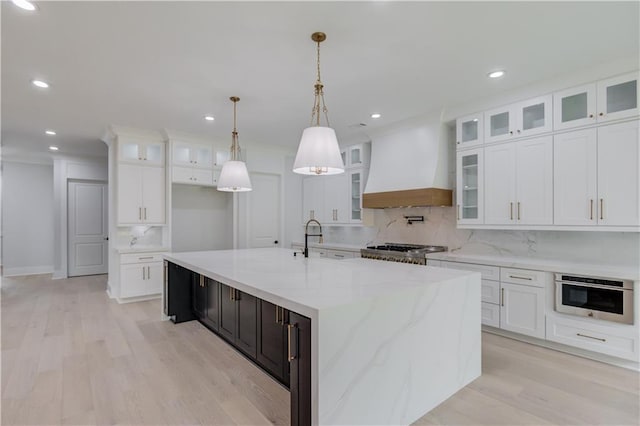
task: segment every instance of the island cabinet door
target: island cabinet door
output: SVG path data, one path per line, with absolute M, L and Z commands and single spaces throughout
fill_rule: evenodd
M 173 263 L 167 261 L 167 287 L 165 290 L 165 315 L 172 317 L 174 323 L 178 323 L 195 319 L 192 310 L 191 302 L 192 298 L 192 287 L 193 273 L 187 269 Z
M 291 426 L 305 426 L 311 424 L 311 320 L 301 315 L 291 312 L 289 314 L 289 323 L 287 327 L 287 355 L 290 365 L 291 421 Z
M 198 320 L 203 320 L 205 316 L 206 304 L 206 292 L 205 277 L 201 275 L 193 273 L 194 276 L 192 282 L 192 307 L 193 313 Z
M 235 342 L 236 330 L 236 303 L 234 299 L 234 295 L 235 289 L 223 284 L 220 284 L 220 299 L 219 308 L 220 312 L 219 317 L 219 331 L 220 335 L 231 342 Z
M 254 296 L 235 290 L 234 298 L 237 304 L 237 321 L 235 342 L 237 347 L 246 354 L 255 359 L 257 354 L 257 303 L 258 299 Z
M 288 320 L 288 311 L 282 308 L 264 300 L 260 300 L 258 304 L 257 361 L 271 374 L 286 385 L 288 385 L 288 372 L 289 368 L 286 351 L 286 329 L 285 325 Z
M 219 317 L 220 311 L 219 306 L 220 294 L 219 296 L 220 288 L 220 284 L 216 281 L 205 277 L 206 297 L 205 315 L 203 321 L 208 328 L 218 331 L 219 329 Z

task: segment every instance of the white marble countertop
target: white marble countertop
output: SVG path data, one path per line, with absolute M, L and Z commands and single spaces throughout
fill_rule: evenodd
M 167 252 L 171 250 L 167 247 L 155 246 L 136 246 L 130 247 L 127 246 L 114 249 L 120 254 L 135 253 L 139 253 L 160 252 Z
M 396 294 L 404 289 L 440 284 L 444 281 L 467 276 L 469 272 L 458 271 L 392 262 L 384 262 L 357 258 L 338 261 L 324 258 L 305 258 L 301 256 L 293 256 L 294 250 L 277 248 L 225 250 L 176 253 L 170 253 L 163 255 L 166 259 L 201 274 L 271 302 L 313 318 L 322 310 L 355 303 L 386 294 Z
M 353 251 L 360 252 L 360 249 L 365 248 L 365 246 L 355 245 L 350 244 L 336 243 L 326 242 L 321 244 L 316 242 L 309 242 L 307 246 L 314 248 L 319 248 L 340 250 Z M 304 242 L 293 241 L 292 244 L 299 245 L 304 247 Z
M 428 254 L 427 259 L 490 265 L 537 270 L 559 273 L 571 273 L 581 275 L 630 280 L 635 281 L 640 281 L 640 265 L 635 267 L 629 266 L 602 265 L 572 261 L 528 257 L 506 256 L 476 255 L 446 252 L 440 253 Z

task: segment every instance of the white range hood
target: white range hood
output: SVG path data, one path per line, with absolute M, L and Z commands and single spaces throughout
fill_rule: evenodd
M 441 205 L 452 206 L 452 194 L 449 173 L 449 158 L 448 129 L 438 115 L 422 117 L 402 122 L 376 133 L 371 134 L 371 158 L 369 175 L 363 197 L 363 208 L 373 208 Z

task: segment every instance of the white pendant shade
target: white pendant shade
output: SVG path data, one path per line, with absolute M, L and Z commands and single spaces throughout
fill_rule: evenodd
M 335 131 L 329 127 L 316 126 L 306 128 L 303 132 L 297 153 L 292 172 L 308 175 L 330 175 L 344 173 L 344 167 Z
M 218 181 L 217 189 L 220 191 L 231 192 L 242 192 L 251 191 L 252 189 L 250 178 L 245 163 L 242 161 L 229 160 L 224 163 Z

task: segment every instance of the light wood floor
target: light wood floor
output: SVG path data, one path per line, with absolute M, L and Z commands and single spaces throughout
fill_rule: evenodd
M 2 346 L 2 424 L 148 424 L 285 425 L 289 423 L 289 395 L 287 391 L 195 321 L 177 325 L 160 321 L 160 301 L 153 301 L 121 305 L 109 300 L 105 292 L 106 276 L 96 276 L 52 281 L 48 275 L 3 279 L 1 292 Z M 484 334 L 483 339 L 483 376 L 418 421 L 420 425 L 446 425 L 639 424 L 639 374 L 630 371 L 492 335 Z

